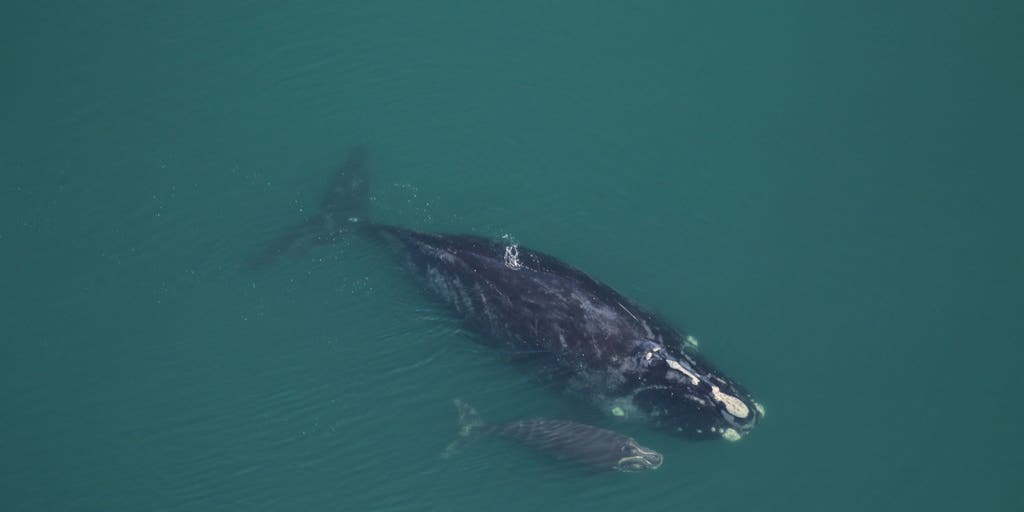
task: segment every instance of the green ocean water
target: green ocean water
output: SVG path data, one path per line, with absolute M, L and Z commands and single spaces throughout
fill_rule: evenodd
M 232 2 L 7 2 L 1 12 L 0 173 L 0 511 L 419 510 L 1023 510 L 1020 380 L 1024 141 L 1024 7 L 1018 2 L 642 2 Z M 374 219 L 423 230 L 508 237 L 576 265 L 700 338 L 703 352 L 767 406 L 766 421 L 741 442 L 687 442 L 657 430 L 599 415 L 522 374 L 421 291 L 393 256 L 355 238 L 313 250 L 257 272 L 244 263 L 290 224 L 309 214 L 350 146 L 361 143 L 370 149 Z M 589 474 L 501 442 L 480 442 L 450 460 L 439 456 L 456 433 L 456 396 L 495 421 L 541 416 L 579 419 L 625 432 L 666 455 L 662 469 L 644 474 Z

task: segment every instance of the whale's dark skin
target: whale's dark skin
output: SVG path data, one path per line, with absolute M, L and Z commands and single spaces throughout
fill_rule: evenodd
M 479 236 L 434 234 L 366 221 L 368 187 L 365 150 L 355 150 L 342 170 L 336 175 L 318 213 L 281 236 L 256 261 L 261 264 L 305 240 L 304 244 L 327 242 L 353 233 L 390 244 L 428 288 L 452 307 L 458 315 L 487 338 L 510 344 L 514 349 L 533 354 L 534 365 L 555 370 L 561 377 L 560 384 L 571 394 L 585 398 L 607 412 L 630 419 L 642 419 L 691 439 L 735 439 L 750 431 L 762 417 L 763 410 L 743 388 L 708 363 L 682 333 L 622 295 L 578 269 L 544 253 Z
M 445 454 L 452 454 L 467 440 L 477 436 L 493 436 L 507 438 L 559 459 L 582 465 L 596 471 L 612 471 L 634 472 L 659 469 L 664 459 L 660 453 L 638 444 L 635 439 L 613 431 L 571 421 L 545 418 L 533 418 L 498 424 L 485 424 L 474 409 L 461 400 L 454 400 L 459 413 L 460 439 L 450 445 Z

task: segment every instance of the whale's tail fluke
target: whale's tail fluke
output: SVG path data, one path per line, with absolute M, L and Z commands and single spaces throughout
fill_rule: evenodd
M 282 256 L 303 251 L 314 245 L 334 242 L 343 235 L 353 230 L 357 224 L 366 223 L 369 206 L 369 183 L 367 170 L 368 152 L 364 146 L 359 145 L 352 148 L 345 162 L 333 177 L 316 213 L 304 220 L 288 228 L 250 261 L 250 267 L 260 268 L 272 263 Z
M 364 146 L 358 145 L 351 149 L 345 163 L 334 176 L 327 191 L 322 198 L 318 215 L 322 217 L 328 217 L 335 222 L 341 224 L 347 222 L 364 222 L 369 208 L 369 182 L 367 170 L 368 152 Z
M 454 403 L 457 409 L 459 417 L 459 424 L 460 428 L 459 433 L 459 437 L 469 437 L 478 429 L 484 425 L 482 418 L 476 410 L 465 402 L 459 399 L 455 399 Z
M 484 424 L 482 418 L 476 410 L 465 402 L 456 398 L 453 402 L 458 412 L 459 420 L 459 427 L 458 438 L 448 445 L 442 456 L 448 458 L 460 452 L 464 446 L 476 438 Z

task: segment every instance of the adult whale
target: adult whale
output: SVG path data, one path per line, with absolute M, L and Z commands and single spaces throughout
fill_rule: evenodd
M 741 386 L 714 367 L 699 353 L 694 340 L 582 271 L 541 252 L 478 236 L 434 234 L 370 222 L 367 218 L 369 187 L 366 171 L 367 150 L 357 146 L 334 177 L 317 213 L 287 230 L 252 261 L 257 267 L 299 247 L 327 243 L 351 234 L 387 242 L 404 255 L 423 283 L 454 309 L 455 313 L 486 337 L 508 343 L 518 351 L 530 352 L 532 365 L 558 377 L 556 382 L 571 394 L 582 397 L 614 415 L 643 420 L 690 438 L 736 440 L 751 430 L 764 415 L 764 410 Z

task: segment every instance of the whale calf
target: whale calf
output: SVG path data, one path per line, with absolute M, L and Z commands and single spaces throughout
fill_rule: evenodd
M 527 366 L 547 376 L 566 393 L 587 401 L 607 413 L 630 420 L 643 421 L 687 438 L 737 440 L 752 430 L 764 416 L 764 409 L 742 386 L 703 358 L 694 339 L 583 271 L 545 253 L 499 240 L 470 235 L 428 233 L 369 221 L 369 185 L 366 149 L 359 147 L 354 149 L 332 180 L 317 212 L 284 232 L 252 261 L 258 267 L 303 247 L 327 244 L 344 236 L 360 236 L 391 247 L 428 289 L 485 339 L 506 345 L 514 351 L 532 354 Z
M 454 402 L 459 414 L 460 439 L 450 445 L 446 453 L 452 453 L 468 440 L 476 437 L 493 436 L 510 439 L 558 459 L 582 465 L 596 471 L 607 471 L 638 472 L 658 469 L 663 461 L 663 456 L 652 449 L 639 445 L 635 439 L 612 431 L 571 421 L 545 418 L 533 418 L 498 424 L 485 424 L 476 410 L 457 398 Z

